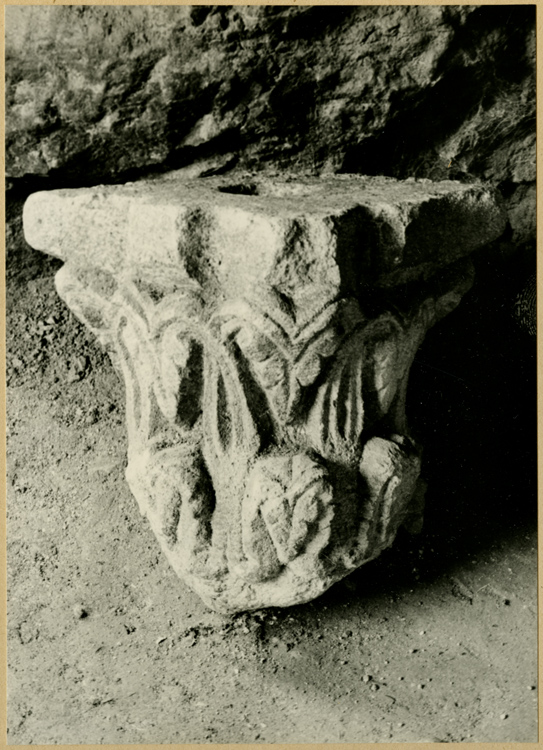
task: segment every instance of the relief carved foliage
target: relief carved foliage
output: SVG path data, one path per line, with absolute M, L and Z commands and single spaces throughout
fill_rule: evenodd
M 255 586 L 294 575 L 292 601 L 314 596 L 301 593 L 298 578 L 304 574 L 337 579 L 391 542 L 391 533 L 401 521 L 415 489 L 420 464 L 418 452 L 405 438 L 386 437 L 405 432 L 405 390 L 409 368 L 421 339 L 435 316 L 436 306 L 431 299 L 403 316 L 387 310 L 367 320 L 355 299 L 332 299 L 312 318 L 300 324 L 284 300 L 272 292 L 257 290 L 253 297 L 215 302 L 205 300 L 201 288 L 171 267 L 140 267 L 127 278 L 116 279 L 100 270 L 65 266 L 57 274 L 57 289 L 72 310 L 97 335 L 125 380 L 129 447 L 127 480 L 173 565 L 182 575 L 215 581 L 219 589 L 238 579 L 252 594 L 244 594 L 248 607 Z M 347 544 L 339 529 L 347 521 L 354 529 Z M 289 600 L 266 592 L 271 604 Z M 334 553 L 335 535 L 342 539 L 343 549 Z

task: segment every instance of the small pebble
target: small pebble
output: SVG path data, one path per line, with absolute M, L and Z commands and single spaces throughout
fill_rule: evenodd
M 424 689 L 425 685 L 421 683 L 422 684 L 418 684 L 418 688 L 420 689 Z
M 362 679 L 364 683 L 367 683 L 371 681 L 372 677 L 371 675 L 367 674 L 365 674 Z
M 400 727 L 400 728 L 405 726 L 405 723 L 403 722 L 398 722 L 397 726 Z
M 88 613 L 84 606 L 80 604 L 76 604 L 73 608 L 73 612 L 75 616 L 79 619 L 85 619 L 88 615 Z
M 507 713 L 503 713 L 500 715 L 500 719 L 503 720 L 504 720 L 508 718 L 508 714 Z
M 419 635 L 421 635 L 421 636 L 426 634 L 426 631 L 422 630 L 423 631 L 420 631 Z
M 374 691 L 375 691 L 379 690 L 379 686 L 375 683 L 373 683 L 370 687 L 371 690 Z
M 534 685 L 530 685 L 529 684 L 528 689 L 532 691 L 536 690 L 536 686 Z

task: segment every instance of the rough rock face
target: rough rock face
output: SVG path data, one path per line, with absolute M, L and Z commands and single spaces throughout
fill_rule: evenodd
M 229 6 L 163 7 L 7 7 L 6 12 L 6 171 L 11 178 L 47 176 L 58 186 L 106 182 L 155 169 L 175 169 L 207 159 L 212 169 L 273 167 L 311 172 L 353 172 L 370 175 L 465 179 L 482 178 L 499 187 L 507 201 L 514 242 L 527 242 L 535 237 L 535 6 L 505 6 L 319 7 Z
M 428 329 L 455 307 L 472 283 L 470 254 L 501 235 L 507 220 L 496 193 L 482 185 L 340 175 L 326 178 L 265 179 L 261 174 L 233 183 L 225 176 L 186 181 L 162 178 L 118 186 L 38 192 L 29 197 L 24 210 L 25 235 L 30 244 L 66 261 L 57 275 L 57 289 L 67 304 L 102 342 L 125 381 L 128 436 L 128 482 L 172 566 L 210 606 L 227 612 L 307 602 L 390 545 L 401 523 L 414 528 L 421 520 L 420 450 L 407 431 L 405 404 L 410 366 Z

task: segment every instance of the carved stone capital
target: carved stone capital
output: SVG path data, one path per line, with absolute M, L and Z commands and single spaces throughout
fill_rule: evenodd
M 410 365 L 428 328 L 455 307 L 472 282 L 469 253 L 502 233 L 504 218 L 493 194 L 481 186 L 349 177 L 324 180 L 247 180 L 234 184 L 212 178 L 187 183 L 165 180 L 123 186 L 34 194 L 25 208 L 25 231 L 29 243 L 67 261 L 57 275 L 57 292 L 107 349 L 126 386 L 126 414 L 129 439 L 127 481 L 173 568 L 210 606 L 225 612 L 307 602 L 391 544 L 401 523 L 416 527 L 422 514 L 421 451 L 409 435 L 404 409 Z

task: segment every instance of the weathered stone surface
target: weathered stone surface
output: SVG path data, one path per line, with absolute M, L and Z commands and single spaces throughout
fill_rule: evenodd
M 351 172 L 406 177 L 485 179 L 501 189 L 509 207 L 514 241 L 524 242 L 535 239 L 535 5 L 452 6 L 373 6 L 315 7 L 243 6 L 190 7 L 176 6 L 100 7 L 10 6 L 6 7 L 6 170 L 12 179 L 42 175 L 73 186 L 113 180 L 131 170 L 170 169 L 209 159 L 208 169 L 228 169 L 234 164 L 250 169 L 266 167 L 314 172 Z
M 56 277 L 59 294 L 105 345 L 125 381 L 129 443 L 127 480 L 173 567 L 210 605 L 225 612 L 308 601 L 391 544 L 403 521 L 414 529 L 421 515 L 420 449 L 408 434 L 404 405 L 410 366 L 427 329 L 454 307 L 471 284 L 470 252 L 501 234 L 506 218 L 492 191 L 478 185 L 355 178 L 290 180 L 246 178 L 234 183 L 219 178 L 188 182 L 165 180 L 114 187 L 34 194 L 25 206 L 25 230 L 28 242 L 67 261 Z
M 118 273 L 147 262 L 178 265 L 184 272 L 218 294 L 250 293 L 255 284 L 266 284 L 290 299 L 306 296 L 311 305 L 313 289 L 328 288 L 330 297 L 348 288 L 355 293 L 361 284 L 388 286 L 408 281 L 467 254 L 496 238 L 505 229 L 506 217 L 497 193 L 480 185 L 414 180 L 399 182 L 389 178 L 370 178 L 345 175 L 294 180 L 244 175 L 236 178 L 206 178 L 193 180 L 163 179 L 125 185 L 34 193 L 26 202 L 24 219 L 26 239 L 34 247 L 79 265 L 91 262 L 102 269 Z

